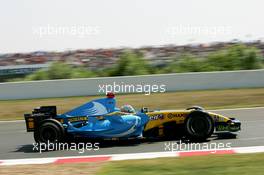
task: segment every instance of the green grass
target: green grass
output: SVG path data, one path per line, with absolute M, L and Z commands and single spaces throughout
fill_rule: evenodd
M 103 166 L 97 174 L 102 175 L 152 175 L 158 174 L 159 175 L 246 175 L 250 174 L 259 175 L 264 175 L 264 156 L 263 152 L 258 154 L 229 155 L 221 155 L 199 156 L 194 157 L 172 158 L 161 158 L 146 160 L 137 160 L 121 161 L 111 162 Z
M 0 171 L 3 174 L 21 174 L 25 175 L 29 174 L 36 175 L 40 174 L 44 175 L 53 174 L 59 174 L 63 175 L 74 174 L 86 174 L 109 175 L 264 175 L 264 153 L 259 153 L 257 154 L 246 154 L 224 155 L 197 156 L 191 157 L 169 158 L 163 158 L 139 160 L 116 161 L 110 162 L 83 163 L 65 164 L 54 164 L 32 165 L 1 166 Z
M 125 104 L 132 104 L 135 108 L 148 107 L 151 109 L 183 109 L 193 105 L 197 105 L 202 106 L 208 109 L 232 108 L 241 107 L 251 107 L 264 106 L 264 88 L 257 88 L 255 89 L 241 89 L 219 90 L 193 91 L 176 92 L 166 93 L 153 94 L 149 95 L 137 94 L 121 95 L 117 95 L 117 100 L 118 106 Z M 58 112 L 61 113 L 65 112 L 88 101 L 99 97 L 92 96 L 87 97 L 76 97 L 54 98 L 41 99 L 21 100 L 12 100 L 0 101 L 0 120 L 8 120 L 23 119 L 23 113 L 30 113 L 33 108 L 38 106 L 45 105 L 56 105 L 58 108 Z

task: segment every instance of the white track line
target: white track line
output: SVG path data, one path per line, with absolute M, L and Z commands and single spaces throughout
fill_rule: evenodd
M 264 107 L 249 107 L 247 108 L 233 108 L 221 109 L 207 110 L 210 111 L 232 111 L 239 110 L 237 111 L 244 110 L 251 110 L 260 109 L 264 109 Z
M 233 150 L 237 153 L 259 153 L 264 152 L 264 146 L 255 146 L 251 147 L 241 147 L 233 148 Z
M 126 160 L 143 159 L 149 159 L 165 157 L 176 157 L 180 155 L 176 152 L 151 152 L 149 153 L 144 153 L 128 154 L 120 154 L 114 155 L 112 156 L 111 160 L 115 161 L 120 160 Z
M 25 120 L 10 120 L 6 121 L 0 121 L 0 123 L 16 123 L 25 122 Z

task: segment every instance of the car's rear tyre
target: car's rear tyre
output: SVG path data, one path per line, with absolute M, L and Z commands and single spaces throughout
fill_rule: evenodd
M 189 114 L 185 121 L 185 134 L 188 139 L 192 141 L 204 141 L 210 137 L 213 133 L 214 129 L 214 121 L 210 115 L 202 111 L 193 111 L 193 112 Z
M 34 138 L 36 142 L 47 143 L 55 143 L 62 142 L 64 139 L 64 130 L 62 125 L 57 121 L 53 119 L 47 119 L 40 123 L 39 127 L 38 128 L 34 133 Z

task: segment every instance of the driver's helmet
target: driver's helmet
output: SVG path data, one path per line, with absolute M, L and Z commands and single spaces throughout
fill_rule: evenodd
M 125 105 L 121 106 L 120 110 L 121 112 L 130 113 L 135 113 L 135 109 L 130 105 Z

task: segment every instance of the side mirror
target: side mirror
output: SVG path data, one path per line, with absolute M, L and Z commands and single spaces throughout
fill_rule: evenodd
M 143 113 L 147 113 L 148 112 L 148 108 L 146 107 L 142 107 L 141 112 Z

